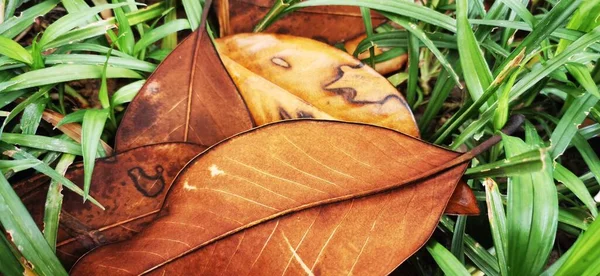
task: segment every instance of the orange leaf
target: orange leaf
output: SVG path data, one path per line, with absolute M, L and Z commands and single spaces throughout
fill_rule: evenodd
M 324 121 L 298 120 L 272 124 L 226 140 L 209 149 L 189 163 L 176 179 L 162 209 L 166 214 L 129 241 L 102 247 L 83 257 L 72 270 L 73 275 L 101 274 L 106 275 L 151 273 L 180 275 L 185 273 L 238 275 L 251 273 L 267 275 L 309 273 L 327 275 L 349 274 L 372 275 L 389 273 L 424 244 L 434 229 L 463 172 L 470 157 L 434 146 L 392 130 L 369 125 Z

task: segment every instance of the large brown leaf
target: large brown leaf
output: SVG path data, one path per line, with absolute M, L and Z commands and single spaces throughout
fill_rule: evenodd
M 244 104 L 228 74 L 225 70 L 206 31 L 203 27 L 182 42 L 168 57 L 146 82 L 136 97 L 128 107 L 116 136 L 116 151 L 122 151 L 140 146 L 166 142 L 193 142 L 207 147 L 216 143 L 227 137 L 251 128 L 252 123 Z
M 229 139 L 209 149 L 191 161 L 175 180 L 162 209 L 166 214 L 129 241 L 102 247 L 83 257 L 71 271 L 74 275 L 123 275 L 149 273 L 154 275 L 213 274 L 242 275 L 252 274 L 269 275 L 287 274 L 344 275 L 382 275 L 390 272 L 423 245 L 434 229 L 470 158 L 438 147 L 389 129 L 366 125 L 327 121 L 298 120 L 272 124 Z
M 133 149 L 111 157 L 97 160 L 92 179 L 90 194 L 106 207 L 106 212 L 89 203 L 82 203 L 81 196 L 64 189 L 64 199 L 57 245 L 57 255 L 67 269 L 82 255 L 97 246 L 128 239 L 141 230 L 155 218 L 176 175 L 191 158 L 203 150 L 201 146 L 185 143 L 167 143 Z M 44 206 L 49 182 L 48 177 L 39 176 L 13 186 L 15 191 L 19 194 L 38 226 L 43 229 Z M 71 167 L 65 176 L 79 186 L 83 185 L 83 166 L 79 164 Z
M 353 38 L 365 32 L 364 24 L 359 7 L 341 6 L 324 6 L 320 7 L 311 7 L 299 10 L 289 14 L 279 19 L 264 31 L 272 33 L 289 34 L 306 37 L 326 42 L 332 44 Z M 254 28 L 267 13 L 274 3 L 281 0 L 217 0 L 217 7 L 221 32 L 222 36 L 240 33 L 247 33 L 252 32 Z M 372 12 L 372 17 L 373 25 L 377 26 L 384 22 L 385 18 L 379 14 Z

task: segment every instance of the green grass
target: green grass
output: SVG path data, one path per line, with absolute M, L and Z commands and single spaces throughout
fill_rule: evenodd
M 466 175 L 483 210 L 479 217 L 442 216 L 437 233 L 417 255 L 404 264 L 423 275 L 439 274 L 460 275 L 483 273 L 490 275 L 600 275 L 600 222 L 596 221 L 599 204 L 593 199 L 600 190 L 600 159 L 590 142 L 600 134 L 600 109 L 598 83 L 600 79 L 600 0 L 523 1 L 515 0 L 488 1 L 476 0 L 439 0 L 416 4 L 410 1 L 348 0 L 280 0 L 254 29 L 260 32 L 283 15 L 306 7 L 328 5 L 351 5 L 360 7 L 368 33 L 354 54 L 365 52 L 374 53 L 372 45 L 390 49 L 383 54 L 365 59 L 365 63 L 373 65 L 407 52 L 411 66 L 389 75 L 390 81 L 401 88 L 414 111 L 424 139 L 452 149 L 469 149 L 501 129 L 511 114 L 523 114 L 528 119 L 522 131 L 503 138 L 503 143 L 477 158 Z M 0 105 L 4 119 L 0 135 L 0 149 L 4 154 L 0 160 L 0 230 L 10 231 L 13 243 L 0 234 L 0 275 L 22 275 L 24 268 L 18 260 L 27 259 L 39 275 L 66 275 L 54 253 L 58 219 L 62 202 L 61 185 L 100 205 L 87 195 L 95 158 L 106 155 L 99 142 L 112 140 L 123 111 L 158 64 L 176 46 L 178 33 L 198 29 L 202 8 L 200 0 L 165 1 L 149 6 L 138 5 L 132 0 L 115 0 L 106 5 L 90 6 L 81 0 L 56 0 L 30 1 L 6 0 L 1 12 L 4 19 L 0 24 Z M 52 177 L 47 199 L 43 233 L 36 229 L 31 218 L 10 186 L 17 172 L 32 173 L 36 171 Z M 43 110 L 53 110 L 66 116 L 64 122 L 83 124 L 83 138 L 81 143 L 48 128 L 42 120 Z M 75 160 L 83 160 L 85 165 L 84 190 L 64 178 L 65 169 Z M 97 100 L 74 89 L 72 81 L 96 80 L 100 87 Z M 38 33 L 29 30 L 34 18 L 45 15 L 53 20 Z M 372 26 L 370 11 L 377 11 L 395 24 Z M 116 17 L 104 20 L 98 13 L 109 9 Z M 177 9 L 184 11 L 185 18 L 176 18 Z

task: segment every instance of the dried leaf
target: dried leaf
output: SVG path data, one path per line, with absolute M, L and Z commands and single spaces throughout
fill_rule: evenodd
M 192 91 L 195 99 L 189 112 L 198 126 L 191 128 L 193 134 L 186 141 L 182 129 L 178 128 L 185 119 L 187 95 L 182 87 L 189 82 L 188 74 L 183 68 L 191 67 L 194 35 L 183 42 L 163 63 L 150 78 L 129 107 L 116 136 L 116 143 L 118 150 L 155 143 L 185 141 L 197 143 L 209 146 L 238 132 L 244 131 L 254 126 L 278 121 L 283 119 L 302 118 L 336 119 L 377 124 L 418 136 L 418 129 L 411 112 L 406 105 L 402 96 L 387 80 L 346 53 L 319 42 L 307 39 L 288 36 L 260 34 L 252 35 L 242 34 L 216 41 L 222 52 L 222 58 L 240 91 L 246 104 L 241 100 L 228 78 L 201 74 L 196 77 L 203 85 Z M 448 207 L 451 214 L 478 214 L 477 202 L 465 183 L 460 182 L 461 192 L 457 192 Z M 203 55 L 204 61 L 197 64 L 197 72 L 226 73 L 221 62 L 210 57 L 215 53 L 209 42 L 202 39 L 199 47 L 210 48 Z M 345 74 L 350 87 L 338 87 L 333 84 L 343 71 L 337 68 L 351 68 L 354 74 Z M 262 60 L 254 60 L 253 54 L 258 50 L 263 51 Z M 284 60 L 270 57 L 282 52 L 287 53 Z M 329 83 L 335 87 L 328 90 L 322 88 L 322 83 Z M 238 59 L 239 64 L 223 54 L 228 54 Z M 295 65 L 290 68 L 281 68 L 285 63 Z M 248 118 L 247 104 L 253 119 Z M 363 77 L 373 82 L 360 81 Z M 266 63 L 262 69 L 258 63 Z M 253 47 L 244 47 L 251 43 Z M 162 89 L 155 86 L 162 84 Z
M 162 208 L 165 214 L 142 232 L 128 241 L 102 247 L 86 255 L 73 267 L 72 275 L 120 275 L 145 273 L 178 275 L 191 273 L 209 275 L 220 273 L 226 275 L 262 274 L 266 275 L 289 274 L 334 275 L 342 274 L 381 275 L 389 273 L 423 245 L 432 233 L 466 166 L 469 156 L 446 150 L 389 129 L 366 125 L 327 121 L 297 120 L 272 124 L 226 140 L 204 152 L 189 163 L 175 180 Z
M 106 211 L 102 211 L 88 203 L 82 203 L 80 196 L 66 190 L 64 200 L 57 243 L 57 254 L 63 265 L 68 268 L 82 255 L 99 245 L 125 240 L 137 233 L 156 217 L 173 180 L 182 167 L 194 156 L 203 150 L 203 147 L 186 143 L 168 143 L 138 148 L 103 159 L 98 159 L 94 170 L 90 194 L 106 207 Z M 48 188 L 49 179 L 42 175 L 14 185 L 15 191 L 19 194 L 38 226 L 43 230 L 44 204 Z M 70 168 L 65 176 L 81 187 L 83 186 L 83 166 L 79 164 Z
M 199 30 L 182 42 L 168 57 L 146 82 L 136 97 L 128 107 L 116 136 L 116 151 L 122 151 L 140 146 L 166 142 L 189 142 L 199 144 L 207 147 L 216 143 L 227 137 L 251 128 L 252 123 L 244 104 L 235 87 L 224 68 L 203 25 Z
M 452 195 L 444 213 L 454 215 L 480 215 L 480 210 L 476 199 L 471 189 L 466 182 L 460 180 L 457 187 Z
M 382 76 L 350 55 L 338 49 L 311 39 L 283 35 L 263 34 L 240 34 L 217 40 L 217 47 L 223 58 L 224 63 L 239 89 L 256 123 L 260 125 L 278 120 L 294 118 L 321 118 L 368 123 L 388 127 L 413 136 L 419 136 L 418 128 L 411 112 L 401 94 Z M 304 111 L 307 104 L 311 107 Z M 329 116 L 322 116 L 324 112 Z M 292 94 L 286 97 L 285 93 Z
M 276 21 L 264 31 L 271 33 L 290 34 L 298 36 L 306 37 L 332 44 L 352 38 L 365 33 L 365 26 L 358 7 L 342 6 L 322 6 L 302 9 L 286 15 Z M 265 16 L 275 2 L 281 0 L 219 0 L 216 5 L 219 16 L 220 33 L 224 36 L 240 33 L 247 33 L 252 32 L 254 28 Z M 372 12 L 373 25 L 377 26 L 383 23 L 386 19 L 379 14 Z

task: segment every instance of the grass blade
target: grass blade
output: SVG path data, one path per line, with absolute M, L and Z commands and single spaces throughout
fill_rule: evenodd
M 7 14 L 7 17 L 12 16 L 4 22 L 0 24 L 0 35 L 11 39 L 15 37 L 21 33 L 25 30 L 31 25 L 35 18 L 42 16 L 54 9 L 57 4 L 61 2 L 60 0 L 45 0 L 47 1 L 42 1 L 38 4 L 29 8 L 21 13 L 20 16 L 14 16 Z
M 177 16 L 176 12 L 178 1 L 174 0 L 166 0 L 166 8 L 171 9 L 164 17 L 164 22 L 163 26 L 169 24 L 169 23 L 177 20 Z M 161 48 L 166 49 L 174 49 L 177 45 L 177 32 L 172 32 L 164 36 L 161 44 Z M 188 24 L 189 27 L 189 21 L 185 20 Z
M 591 94 L 586 94 L 575 99 L 575 100 L 567 110 L 558 123 L 551 136 L 550 139 L 552 147 L 551 154 L 554 159 L 560 156 L 566 150 L 574 136 L 578 133 L 578 125 L 582 123 L 587 116 L 591 108 L 597 104 L 599 99 L 595 96 Z
M 599 23 L 596 16 L 600 13 L 600 0 L 589 0 L 583 2 L 575 12 L 566 27 L 566 28 L 574 30 L 588 31 L 596 27 Z M 571 42 L 564 39 L 560 41 L 556 50 L 556 54 L 562 52 Z
M 43 49 L 55 48 L 86 39 L 105 35 L 108 30 L 116 28 L 116 20 L 113 18 L 100 21 L 67 32 L 45 45 Z M 136 11 L 126 14 L 129 24 L 132 26 L 154 19 L 161 16 L 164 9 L 164 3 L 161 1 L 142 10 Z
M 451 251 L 454 256 L 464 265 L 464 241 L 465 229 L 468 216 L 462 215 L 457 216 L 454 232 L 452 236 Z
M 57 128 L 63 125 L 71 123 L 79 123 L 83 121 L 83 118 L 86 111 L 86 109 L 82 109 L 68 114 L 62 118 L 62 120 L 58 122 L 58 123 L 55 127 Z
M 496 75 L 513 59 L 521 53 L 521 51 L 525 50 L 525 56 L 526 56 L 535 51 L 549 35 L 561 25 L 575 10 L 582 0 L 562 0 L 549 11 L 539 22 L 529 35 L 527 35 L 519 45 L 513 50 L 511 54 L 503 63 L 499 65 L 494 73 Z
M 9 115 L 5 118 L 3 123 L 1 127 L 0 128 L 0 135 L 2 134 L 4 129 L 6 125 L 20 113 L 29 105 L 33 103 L 38 100 L 41 96 L 45 95 L 52 87 L 48 86 L 44 86 L 39 89 L 39 90 L 28 97 L 27 99 L 20 103 L 12 109 Z
M 471 178 L 480 178 L 506 176 L 512 176 L 537 172 L 542 171 L 547 164 L 544 164 L 546 157 L 546 149 L 541 148 L 525 152 L 521 154 L 502 160 L 470 168 L 466 171 L 465 175 Z
M 371 17 L 371 13 L 370 9 L 364 7 L 360 7 L 360 9 L 364 24 L 367 36 L 367 38 L 371 38 L 373 35 L 373 29 Z M 370 46 L 369 50 L 370 54 L 368 59 L 369 61 L 369 65 L 373 68 L 375 68 L 375 64 L 374 60 L 375 54 L 375 48 Z
M 149 46 L 155 42 L 173 33 L 178 32 L 182 30 L 190 29 L 190 24 L 188 20 L 182 19 L 177 19 L 164 24 L 144 34 L 144 36 L 135 44 L 134 51 L 136 55 Z
M 555 274 L 556 276 L 573 275 L 596 275 L 600 274 L 600 250 L 597 249 L 600 247 L 600 220 L 595 220 L 588 228 L 588 229 L 577 241 L 569 251 L 569 256 Z
M 0 169 L 4 175 L 10 171 L 14 172 L 14 173 L 32 168 L 41 163 L 43 161 L 37 160 L 29 160 L 25 159 L 27 160 L 0 160 Z
M 485 89 L 490 86 L 493 77 L 485 60 L 468 20 L 468 5 L 467 0 L 456 0 L 457 8 L 457 40 L 461 42 L 462 47 L 459 47 L 460 62 L 463 70 L 463 76 L 467 87 L 472 99 L 477 100 L 483 95 Z
M 24 268 L 18 260 L 16 255 L 20 255 L 17 251 L 16 253 L 7 239 L 4 234 L 0 234 L 0 263 L 2 263 L 2 266 L 0 266 L 0 273 L 7 276 L 20 275 L 24 275 Z
M 145 82 L 145 80 L 140 80 L 135 82 L 134 82 L 122 87 L 113 94 L 111 100 L 111 104 L 113 107 L 119 105 L 131 102 L 133 99 L 137 94 Z
M 99 79 L 102 75 L 102 66 L 90 65 L 59 65 L 32 71 L 17 76 L 6 82 L 0 83 L 0 92 L 7 91 L 12 91 L 58 83 L 66 82 L 75 80 L 90 79 Z M 135 78 L 139 79 L 143 78 L 140 74 L 128 69 L 108 67 L 107 72 L 107 78 Z M 77 72 L 77 74 L 73 74 L 73 72 Z
M 72 182 L 63 176 L 59 174 L 45 163 L 40 161 L 29 153 L 23 150 L 8 144 L 4 143 L 0 143 L 0 150 L 2 150 L 3 154 L 8 156 L 16 160 L 27 160 L 38 161 L 39 163 L 34 169 L 50 177 L 50 178 L 59 182 L 65 187 L 79 195 L 83 196 L 83 190 L 76 185 Z M 99 207 L 104 211 L 104 208 L 98 201 L 93 198 L 89 198 L 91 202 Z
M 78 155 L 82 155 L 80 145 L 74 142 L 45 136 L 32 135 L 12 133 L 3 133 L 0 139 L 6 143 L 19 145 L 33 148 L 46 150 L 60 152 L 68 153 Z
M 53 251 L 56 251 L 57 234 L 58 234 L 60 214 L 62 206 L 63 197 L 62 192 L 62 184 L 54 180 L 50 184 L 47 195 L 44 216 L 44 229 L 43 233 L 45 238 Z M 55 169 L 58 173 L 64 176 L 69 166 L 73 163 L 75 156 L 70 154 L 63 154 Z
M 471 275 L 462 264 L 459 260 L 455 258 L 450 251 L 436 241 L 432 239 L 427 244 L 426 248 L 445 274 L 450 275 L 458 275 L 469 276 Z
M 498 264 L 496 258 L 492 255 L 482 246 L 478 243 L 469 235 L 465 233 L 464 237 L 465 249 L 465 253 L 470 260 L 487 275 L 496 276 L 494 275 L 499 275 L 499 271 Z M 440 223 L 442 225 L 442 229 L 446 229 L 450 231 L 450 232 L 454 232 L 455 223 L 446 216 L 442 216 Z
M 543 171 L 524 175 L 513 176 L 509 178 L 507 204 L 507 261 L 510 275 L 538 275 L 544 267 L 554 243 L 558 220 L 558 201 L 556 189 L 552 175 L 552 169 L 550 155 L 544 161 L 546 165 Z M 517 138 L 503 135 L 503 143 L 506 153 L 509 158 L 534 149 L 533 141 L 524 142 Z
M 517 15 L 531 26 L 533 27 L 534 26 L 536 21 L 533 15 L 528 11 L 526 6 L 521 3 L 520 1 L 514 0 L 501 0 L 501 3 L 502 2 L 515 12 Z
M 204 4 L 204 0 L 181 0 L 182 4 L 184 8 L 186 15 L 187 18 L 190 24 L 192 31 L 194 31 L 199 27 L 201 18 L 202 11 L 202 7 Z
M 499 191 L 497 185 L 493 180 L 488 178 L 483 183 L 486 193 L 486 202 L 488 210 L 488 216 L 495 248 L 496 256 L 497 257 L 501 275 L 509 275 L 506 255 L 507 249 L 507 234 L 506 217 L 504 209 L 504 205 Z
M 578 63 L 569 63 L 565 65 L 568 71 L 586 91 L 598 98 L 600 98 L 600 94 L 596 85 L 592 77 L 589 69 L 584 64 Z
M 594 218 L 598 216 L 598 211 L 596 205 L 596 203 L 592 197 L 584 183 L 574 174 L 566 168 L 559 163 L 556 162 L 553 175 L 556 180 L 562 183 L 572 192 L 576 195 L 578 199 L 582 201 L 590 211 L 590 212 Z
M 436 57 L 442 66 L 450 75 L 455 84 L 462 88 L 458 76 L 446 58 L 434 44 L 432 40 L 428 37 L 426 33 L 415 24 L 399 16 L 390 13 L 382 12 L 382 14 L 394 22 L 400 25 L 407 30 L 414 36 L 420 40 Z
M 82 130 L 81 147 L 85 171 L 84 172 L 84 193 L 83 198 L 84 202 L 88 199 L 92 176 L 96 155 L 104 126 L 109 114 L 107 109 L 100 110 L 98 109 L 88 109 L 83 117 Z
M 42 98 L 37 100 L 31 104 L 27 105 L 23 111 L 20 122 L 20 127 L 22 131 L 22 134 L 28 134 L 32 135 L 36 133 L 42 117 L 42 113 L 46 106 L 47 99 Z
M 27 210 L 4 176 L 0 174 L 0 221 L 9 237 L 23 255 L 32 265 L 34 272 L 40 275 L 68 275 L 51 248 L 48 244 Z
M 15 60 L 22 62 L 29 65 L 33 64 L 33 58 L 29 52 L 19 44 L 11 39 L 0 35 L 0 55 L 4 55 Z
M 391 1 L 369 0 L 356 0 L 352 1 L 342 0 L 309 0 L 296 3 L 286 8 L 283 13 L 288 12 L 301 8 L 314 6 L 335 5 L 340 5 L 366 7 L 372 9 L 383 11 L 419 20 L 448 30 L 452 32 L 456 32 L 456 21 L 450 17 L 434 10 L 408 1 Z
M 98 55 L 84 54 L 54 54 L 46 57 L 46 64 L 52 65 L 59 64 L 86 65 L 103 65 L 106 60 L 106 57 Z M 156 65 L 151 63 L 131 58 L 111 57 L 108 62 L 109 67 L 121 68 L 151 73 L 156 69 Z
M 127 3 L 121 3 L 119 4 L 109 4 L 101 5 L 89 8 L 84 11 L 75 13 L 68 14 L 62 17 L 47 27 L 42 36 L 39 42 L 41 48 L 44 48 L 48 43 L 53 41 L 57 38 L 66 33 L 72 29 L 83 24 L 98 13 L 102 11 L 107 9 L 111 9 L 123 6 Z
M 135 43 L 134 36 L 133 32 L 127 18 L 124 13 L 123 8 L 119 7 L 117 8 L 113 8 L 118 27 L 118 37 L 117 44 L 120 50 L 125 53 L 129 55 L 133 55 L 133 48 Z M 112 2 L 118 2 L 118 0 Z

